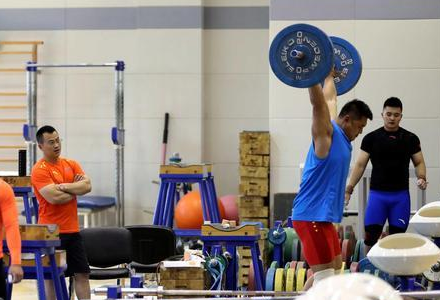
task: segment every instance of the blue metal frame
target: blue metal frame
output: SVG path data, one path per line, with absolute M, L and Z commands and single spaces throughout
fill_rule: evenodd
M 205 174 L 160 174 L 161 182 L 159 193 L 153 220 L 153 225 L 160 225 L 169 227 L 173 227 L 174 211 L 175 205 L 179 198 L 177 190 L 177 184 L 182 183 L 198 183 L 200 189 L 203 218 L 206 221 L 210 221 L 213 223 L 219 223 L 221 220 L 217 200 L 217 196 L 213 177 L 211 173 Z
M 24 279 L 37 279 L 38 294 L 39 300 L 45 300 L 46 298 L 44 283 L 44 279 L 52 279 L 54 284 L 56 299 L 61 300 L 69 300 L 68 291 L 65 282 L 63 268 L 56 265 L 55 254 L 55 247 L 60 246 L 60 240 L 48 240 L 34 241 L 22 240 L 22 253 L 34 253 L 36 266 L 34 267 L 23 267 L 24 273 Z M 50 267 L 43 267 L 42 262 L 42 254 L 49 255 Z M 12 283 L 7 282 L 7 300 L 10 300 L 12 295 Z M 3 242 L 4 252 L 8 252 L 7 243 Z M 5 271 L 7 274 L 9 266 L 5 266 Z
M 36 198 L 34 196 L 32 192 L 32 187 L 13 187 L 14 195 L 17 197 L 22 197 L 24 205 L 26 221 L 27 224 L 34 224 L 38 223 L 38 202 Z M 35 222 L 33 222 L 32 217 L 33 214 L 35 217 Z
M 210 249 L 219 245 L 225 246 L 226 250 L 231 254 L 231 261 L 228 265 L 226 271 L 226 290 L 237 290 L 237 275 L 238 271 L 237 252 L 236 247 L 240 247 L 243 246 L 251 248 L 252 261 L 254 268 L 254 277 L 256 290 L 264 290 L 265 283 L 264 280 L 264 272 L 262 262 L 259 258 L 260 256 L 260 252 L 258 242 L 261 235 L 256 235 L 252 236 L 199 236 L 203 243 L 203 253 L 210 253 Z
M 175 228 L 177 229 L 173 229 L 174 232 L 177 236 L 182 237 L 200 237 L 201 233 L 201 230 L 197 229 L 179 229 Z

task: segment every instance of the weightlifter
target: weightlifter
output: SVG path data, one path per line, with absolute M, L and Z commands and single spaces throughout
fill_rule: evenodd
M 381 234 L 386 220 L 388 219 L 390 234 L 401 233 L 405 232 L 408 226 L 410 214 L 409 175 L 409 163 L 412 159 L 418 180 L 416 185 L 423 190 L 427 188 L 426 173 L 426 167 L 420 144 L 419 138 L 413 133 L 406 130 L 399 125 L 402 118 L 403 103 L 397 97 L 391 97 L 384 102 L 382 116 L 384 122 L 383 126 L 368 134 L 363 138 L 359 155 L 345 191 L 346 202 L 348 202 L 355 186 L 359 181 L 369 160 L 371 160 L 372 168 L 369 198 L 365 215 L 365 252 L 366 254 L 377 241 Z
M 356 99 L 345 104 L 337 117 L 337 94 L 332 71 L 326 78 L 322 89 L 321 84 L 317 84 L 309 88 L 310 101 L 312 105 L 312 143 L 306 158 L 302 180 L 298 194 L 293 203 L 292 215 L 293 225 L 302 243 L 304 255 L 314 274 L 314 279 L 306 282 L 304 289 L 307 290 L 312 284 L 335 274 L 335 269 L 340 269 L 342 265 L 341 249 L 336 231 L 332 223 L 341 223 L 344 206 L 344 192 L 350 164 L 352 148 L 351 142 L 360 134 L 367 123 L 367 119 L 373 120 L 372 113 L 368 105 L 361 101 Z

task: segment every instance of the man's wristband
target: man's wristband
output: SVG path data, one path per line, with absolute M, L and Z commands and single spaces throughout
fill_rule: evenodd
M 418 178 L 418 180 L 423 179 L 425 182 L 426 180 L 426 176 L 418 176 L 417 180 Z

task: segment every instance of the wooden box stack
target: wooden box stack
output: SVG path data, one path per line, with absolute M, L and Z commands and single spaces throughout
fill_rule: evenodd
M 241 287 L 247 287 L 249 283 L 249 275 L 250 267 L 252 260 L 251 249 L 248 247 L 238 247 L 238 254 L 240 258 L 239 260 L 238 277 L 238 285 Z M 266 271 L 267 266 L 269 262 L 268 247 L 268 229 L 260 229 L 260 239 L 258 243 L 261 257 L 263 263 L 263 267 Z
M 248 277 L 249 275 L 250 265 L 252 261 L 251 249 L 248 247 L 238 247 L 238 254 L 240 258 L 238 261 L 238 286 L 241 287 L 247 287 L 249 282 Z
M 66 265 L 66 251 L 64 250 L 56 250 L 55 255 L 55 261 L 57 266 L 62 266 Z M 35 267 L 36 265 L 35 258 L 33 254 L 31 254 L 27 253 L 27 255 L 23 257 L 21 263 L 22 267 Z M 42 263 L 43 267 L 50 267 L 50 260 L 48 255 L 43 255 L 42 258 Z M 10 254 L 5 252 L 3 258 L 5 265 L 9 265 L 10 261 Z
M 239 190 L 240 194 L 238 201 L 239 213 L 240 221 L 249 221 L 262 222 L 265 228 L 269 226 L 268 222 L 269 212 L 268 204 L 269 188 L 270 136 L 268 132 L 262 131 L 245 131 L 240 133 L 240 164 L 239 168 L 240 180 Z
M 0 176 L 0 178 L 1 178 L 12 187 L 30 187 L 31 185 L 31 181 L 30 176 Z
M 199 268 L 195 267 L 180 267 L 166 268 L 162 266 L 160 268 L 160 285 L 162 285 L 164 289 L 168 290 L 173 289 L 199 290 L 204 290 L 206 286 L 206 280 L 205 271 L 203 267 Z

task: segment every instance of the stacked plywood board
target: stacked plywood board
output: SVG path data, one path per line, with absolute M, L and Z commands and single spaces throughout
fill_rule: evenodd
M 200 290 L 204 290 L 206 287 L 206 278 L 205 271 L 203 267 L 198 268 L 194 267 L 182 267 L 166 268 L 162 266 L 160 268 L 160 285 L 162 285 L 164 289 L 179 289 Z
M 268 205 L 269 188 L 270 136 L 268 132 L 258 131 L 245 131 L 240 133 L 240 164 L 239 168 L 240 180 L 239 190 L 240 194 L 238 201 L 239 213 L 240 221 L 252 221 L 261 222 L 266 229 L 269 226 L 268 221 L 269 214 Z
M 247 287 L 249 284 L 249 273 L 251 272 L 250 267 L 252 260 L 251 249 L 248 247 L 238 247 L 238 254 L 240 258 L 238 261 L 239 262 L 238 271 L 238 287 Z M 258 242 L 260 252 L 260 256 L 262 260 L 263 264 L 263 268 L 266 269 L 268 262 L 269 257 L 268 240 L 268 229 L 260 229 L 260 239 Z

